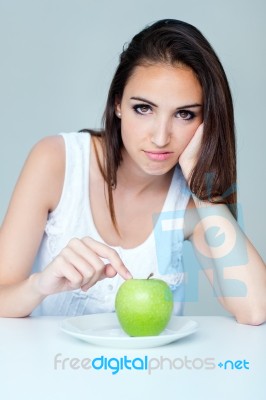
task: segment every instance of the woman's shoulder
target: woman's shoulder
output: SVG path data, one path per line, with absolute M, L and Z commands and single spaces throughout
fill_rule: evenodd
M 50 205 L 49 208 L 53 209 L 57 204 L 61 194 L 64 180 L 65 170 L 65 149 L 64 140 L 61 135 L 56 135 L 52 136 L 48 136 L 41 139 L 33 146 L 29 154 L 24 167 L 25 172 L 27 171 L 29 177 L 38 174 L 39 181 L 43 183 L 44 188 L 48 189 L 49 194 L 49 201 Z
M 47 156 L 47 157 L 51 156 L 52 157 L 56 154 L 60 155 L 60 152 L 63 156 L 64 152 L 64 141 L 62 136 L 60 135 L 53 135 L 51 136 L 47 136 L 42 138 L 34 144 L 30 153 L 30 155 L 34 155 L 38 153 L 38 156 L 43 156 L 41 157 Z
M 64 173 L 65 165 L 65 151 L 64 140 L 62 136 L 58 135 L 48 136 L 41 139 L 33 146 L 29 154 L 27 162 L 29 162 L 39 168 L 43 167 L 43 172 L 60 174 Z

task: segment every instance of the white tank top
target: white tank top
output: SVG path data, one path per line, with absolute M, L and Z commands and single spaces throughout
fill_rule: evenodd
M 141 245 L 131 249 L 126 249 L 112 246 L 117 252 L 127 267 L 135 278 L 147 278 L 152 271 L 155 277 L 165 280 L 169 285 L 174 294 L 175 303 L 174 314 L 182 314 L 182 303 L 184 299 L 184 275 L 182 263 L 183 231 L 183 218 L 190 194 L 180 168 L 177 166 L 173 175 L 172 181 L 161 213 L 154 216 L 153 232 L 149 236 Z M 89 236 L 98 241 L 104 243 L 94 224 L 90 206 L 89 192 L 90 134 L 75 132 L 71 133 L 59 133 L 64 137 L 66 156 L 66 162 L 64 184 L 60 200 L 56 208 L 49 214 L 42 239 L 32 272 L 41 271 L 54 259 L 73 237 L 80 238 Z M 98 282 L 85 293 L 80 289 L 48 296 L 30 315 L 79 315 L 104 312 L 114 312 L 115 297 L 118 289 L 124 280 L 118 275 L 113 278 L 108 278 Z

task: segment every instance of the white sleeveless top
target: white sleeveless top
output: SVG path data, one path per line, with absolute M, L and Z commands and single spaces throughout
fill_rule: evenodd
M 154 216 L 154 230 L 142 244 L 132 249 L 127 249 L 112 246 L 135 278 L 147 278 L 152 271 L 155 277 L 165 280 L 169 285 L 174 294 L 175 303 L 174 314 L 182 314 L 182 302 L 184 298 L 184 275 L 182 263 L 183 229 L 183 218 L 190 194 L 180 168 L 177 166 L 173 175 L 172 181 L 161 213 Z M 41 271 L 54 259 L 73 237 L 80 238 L 89 236 L 98 241 L 104 243 L 94 224 L 90 206 L 89 191 L 90 133 L 59 133 L 64 137 L 66 157 L 65 179 L 60 201 L 55 210 L 49 214 L 44 233 L 34 265 L 32 272 Z M 80 289 L 48 296 L 30 315 L 79 315 L 104 312 L 114 312 L 115 297 L 118 289 L 124 280 L 118 274 L 113 278 L 108 278 L 98 282 L 85 293 Z

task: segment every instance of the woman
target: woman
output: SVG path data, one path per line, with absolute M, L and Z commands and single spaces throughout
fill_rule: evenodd
M 182 314 L 185 282 L 182 266 L 182 243 L 186 239 L 191 241 L 207 276 L 215 288 L 219 301 L 241 323 L 260 325 L 266 318 L 266 274 L 264 262 L 239 228 L 236 221 L 236 194 L 234 185 L 236 180 L 235 143 L 232 99 L 224 71 L 211 46 L 196 28 L 184 22 L 169 19 L 156 22 L 136 35 L 121 55 L 120 62 L 111 85 L 104 116 L 103 132 L 85 130 L 46 138 L 39 142 L 30 153 L 17 184 L 1 229 L 0 242 L 0 315 L 11 317 L 34 315 L 71 315 L 114 311 L 114 300 L 118 288 L 124 279 L 147 277 L 151 272 L 168 283 L 175 296 L 175 314 Z M 224 232 L 226 246 L 212 245 L 212 225 L 210 220 Z M 237 282 L 233 289 L 229 282 Z

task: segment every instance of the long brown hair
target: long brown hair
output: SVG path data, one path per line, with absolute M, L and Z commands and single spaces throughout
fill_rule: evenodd
M 219 59 L 208 41 L 197 28 L 185 22 L 171 19 L 165 19 L 156 22 L 139 32 L 123 50 L 120 56 L 120 62 L 115 72 L 109 91 L 105 111 L 103 117 L 103 129 L 101 133 L 105 163 L 102 167 L 103 176 L 107 184 L 109 205 L 112 220 L 117 229 L 112 193 L 117 183 L 117 170 L 122 160 L 121 153 L 122 144 L 121 135 L 121 123 L 115 112 L 115 98 L 122 98 L 124 89 L 135 68 L 148 63 L 165 63 L 173 65 L 182 64 L 191 68 L 195 73 L 203 91 L 203 109 L 204 131 L 201 149 L 198 160 L 191 174 L 190 189 L 199 199 L 228 204 L 234 216 L 236 216 L 236 158 L 234 118 L 232 97 L 226 75 Z

